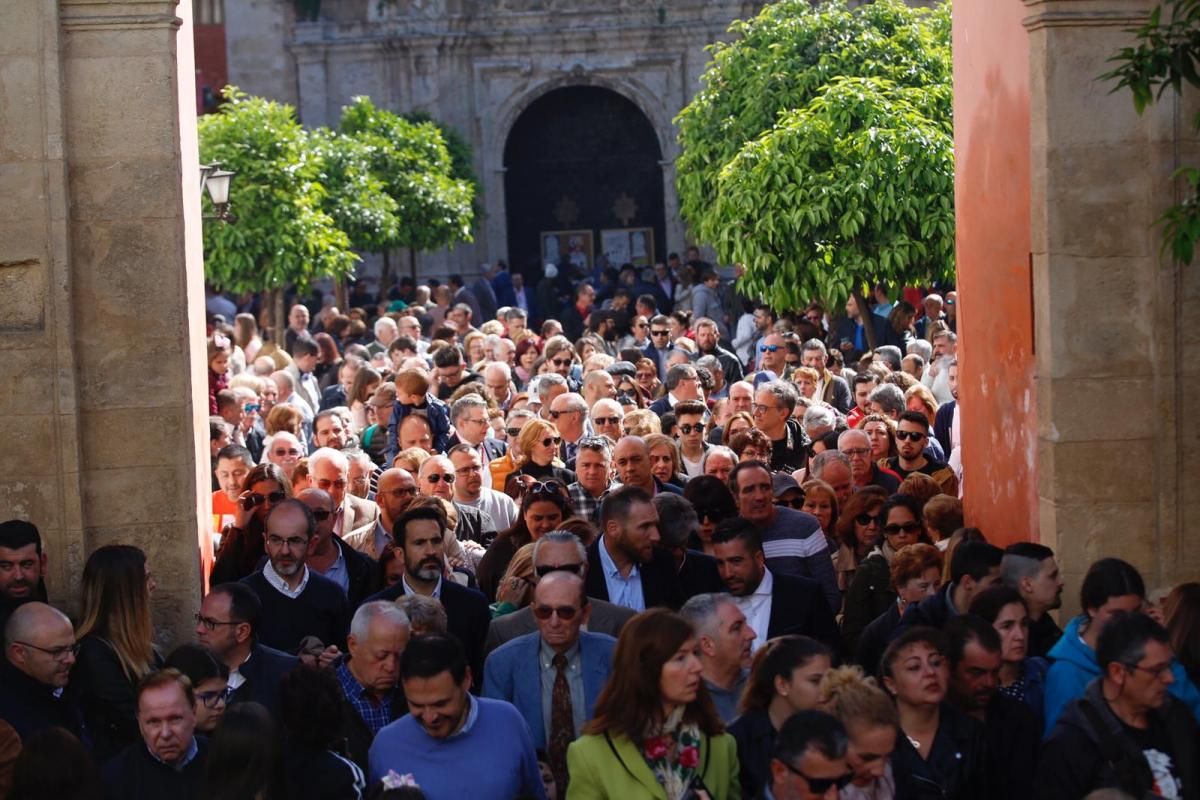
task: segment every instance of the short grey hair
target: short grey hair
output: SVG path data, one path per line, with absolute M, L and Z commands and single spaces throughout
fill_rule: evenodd
M 652 501 L 660 520 L 659 528 L 664 545 L 671 547 L 685 546 L 694 529 L 699 527 L 698 516 L 691 502 L 680 495 L 663 492 L 654 496 Z
M 765 383 L 758 387 L 758 391 L 766 391 L 770 393 L 789 416 L 794 411 L 797 401 L 798 394 L 795 390 L 789 383 L 780 380 L 776 380 Z
M 349 467 L 349 460 L 345 454 L 338 450 L 327 447 L 321 447 L 314 451 L 308 458 L 309 470 L 310 475 L 314 473 L 323 463 L 331 463 L 341 471 L 348 471 Z
M 392 318 L 386 316 L 382 316 L 374 323 L 373 330 L 377 338 L 383 329 L 389 329 L 393 331 L 398 331 L 398 328 L 395 322 Z
M 418 594 L 405 594 L 395 600 L 394 605 L 404 613 L 411 629 L 419 629 L 423 632 L 447 633 L 448 619 L 445 609 L 439 601 L 433 598 Z
M 913 339 L 907 346 L 907 354 L 920 355 L 926 363 L 931 359 L 933 351 L 932 344 L 924 339 Z
M 527 408 L 521 408 L 510 411 L 506 419 L 506 424 L 511 424 L 514 420 L 521 419 L 534 419 L 537 415 L 531 410 Z
M 507 363 L 496 361 L 487 364 L 484 370 L 485 375 L 490 371 L 496 371 L 503 375 L 505 381 L 510 382 L 512 378 L 511 369 Z M 497 343 L 504 341 L 497 337 Z
M 852 467 L 848 456 L 837 450 L 826 450 L 814 456 L 810 465 L 810 469 L 811 477 L 820 479 L 828 465 L 835 462 L 842 463 L 849 471 Z M 839 445 L 841 440 L 839 436 Z
M 540 400 L 544 403 L 544 399 L 549 393 L 550 386 L 560 386 L 569 387 L 566 378 L 556 373 L 547 373 L 537 376 L 537 394 Z
M 523 319 L 528 319 L 528 313 L 523 309 L 515 306 L 508 309 L 504 316 L 505 320 L 518 318 Z
M 452 404 L 450 416 L 452 422 L 456 425 L 461 417 L 469 410 L 475 408 L 480 408 L 484 409 L 486 414 L 487 404 L 483 397 L 476 393 L 467 393 Z
M 374 467 L 374 463 L 368 454 L 363 450 L 357 448 L 352 450 L 346 450 L 342 451 L 347 458 L 348 462 L 353 463 L 357 463 L 369 472 L 373 471 Z
M 696 361 L 697 368 L 704 368 L 715 374 L 719 372 L 723 375 L 723 369 L 718 358 L 714 355 L 704 355 Z
M 726 593 L 714 593 L 699 594 L 692 597 L 681 607 L 679 613 L 690 622 L 699 634 L 707 635 L 712 633 L 721 606 L 726 603 L 737 605 L 732 596 Z
M 555 530 L 544 534 L 533 543 L 533 549 L 531 557 L 532 562 L 536 565 L 540 547 L 547 543 L 554 544 L 570 544 L 574 546 L 581 563 L 587 565 L 587 551 L 581 540 L 575 533 L 565 530 Z
M 816 404 L 807 408 L 803 416 L 802 425 L 805 430 L 827 428 L 831 431 L 836 427 L 837 421 L 837 415 L 832 409 L 823 404 Z
M 838 439 L 838 452 L 841 453 L 845 448 L 851 438 L 856 438 L 860 439 L 870 446 L 870 442 L 868 434 L 864 431 L 860 429 L 849 429 L 840 433 Z M 843 456 L 847 458 L 847 466 L 850 462 L 843 452 Z
M 382 619 L 398 627 L 410 628 L 409 616 L 396 603 L 379 600 L 365 603 L 359 607 L 353 616 L 350 627 L 350 635 L 360 642 L 366 639 L 369 635 L 369 629 L 372 622 L 377 619 Z
M 802 351 L 818 351 L 822 353 L 822 356 L 827 356 L 827 351 L 826 346 L 819 339 L 813 338 L 804 342 L 801 347 Z
M 672 390 L 676 388 L 681 381 L 687 379 L 698 379 L 698 375 L 695 368 L 690 364 L 675 364 L 667 372 L 666 377 L 664 382 L 668 390 Z
M 906 405 L 903 391 L 893 383 L 883 383 L 871 391 L 868 398 L 869 402 L 878 404 L 883 411 L 889 414 L 900 414 L 906 409 Z
M 735 451 L 726 446 L 720 445 L 713 445 L 704 451 L 701 462 L 701 471 L 705 473 L 709 458 L 714 455 L 724 455 L 730 458 L 733 465 L 736 466 L 739 460 Z

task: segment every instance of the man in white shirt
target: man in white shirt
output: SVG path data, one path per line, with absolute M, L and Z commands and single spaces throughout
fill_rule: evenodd
M 483 486 L 483 473 L 487 471 L 477 450 L 467 443 L 461 443 L 448 450 L 448 456 L 454 468 L 456 480 L 453 485 L 454 502 L 459 505 L 467 506 L 487 512 L 499 530 L 506 530 L 516 523 L 517 516 L 517 506 L 508 495 Z

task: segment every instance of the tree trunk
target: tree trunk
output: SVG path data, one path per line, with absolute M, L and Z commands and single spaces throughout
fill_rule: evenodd
M 270 291 L 269 300 L 272 310 L 272 340 L 279 349 L 286 349 L 286 329 L 287 325 L 286 312 L 284 305 L 284 289 L 278 288 Z
M 388 292 L 392 285 L 392 275 L 390 257 L 390 248 L 384 248 L 382 252 L 383 263 L 381 273 L 379 295 L 381 300 L 386 301 Z
M 415 284 L 417 281 L 417 251 L 413 248 L 409 247 L 410 274 Z
M 864 328 L 864 333 L 868 344 L 868 348 L 873 352 L 878 345 L 875 334 L 872 316 L 872 312 L 864 295 L 856 289 L 853 293 L 860 315 L 860 319 Z
M 334 282 L 335 302 L 341 313 L 346 314 L 348 310 L 348 302 L 346 286 L 346 280 L 342 277 L 337 277 Z

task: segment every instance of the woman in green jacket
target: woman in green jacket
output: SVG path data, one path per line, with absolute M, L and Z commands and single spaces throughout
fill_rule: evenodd
M 586 734 L 570 745 L 567 756 L 569 775 L 566 800 L 653 798 L 657 800 L 741 800 L 735 742 L 722 725 L 701 678 L 697 635 L 688 620 L 666 609 L 654 609 L 635 616 L 622 628 L 608 682 L 597 699 L 594 717 L 584 730 Z

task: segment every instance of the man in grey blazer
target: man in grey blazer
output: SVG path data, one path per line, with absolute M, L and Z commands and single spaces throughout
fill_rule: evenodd
M 535 580 L 553 572 L 566 571 L 586 579 L 588 561 L 585 547 L 576 535 L 567 531 L 552 531 L 539 538 L 534 546 L 533 559 Z M 515 612 L 493 619 L 490 623 L 484 647 L 485 656 L 504 643 L 523 635 L 538 632 L 538 626 L 531 607 L 527 606 Z M 586 624 L 588 631 L 617 637 L 622 627 L 635 613 L 632 609 L 621 607 L 600 599 L 589 598 L 590 615 Z

